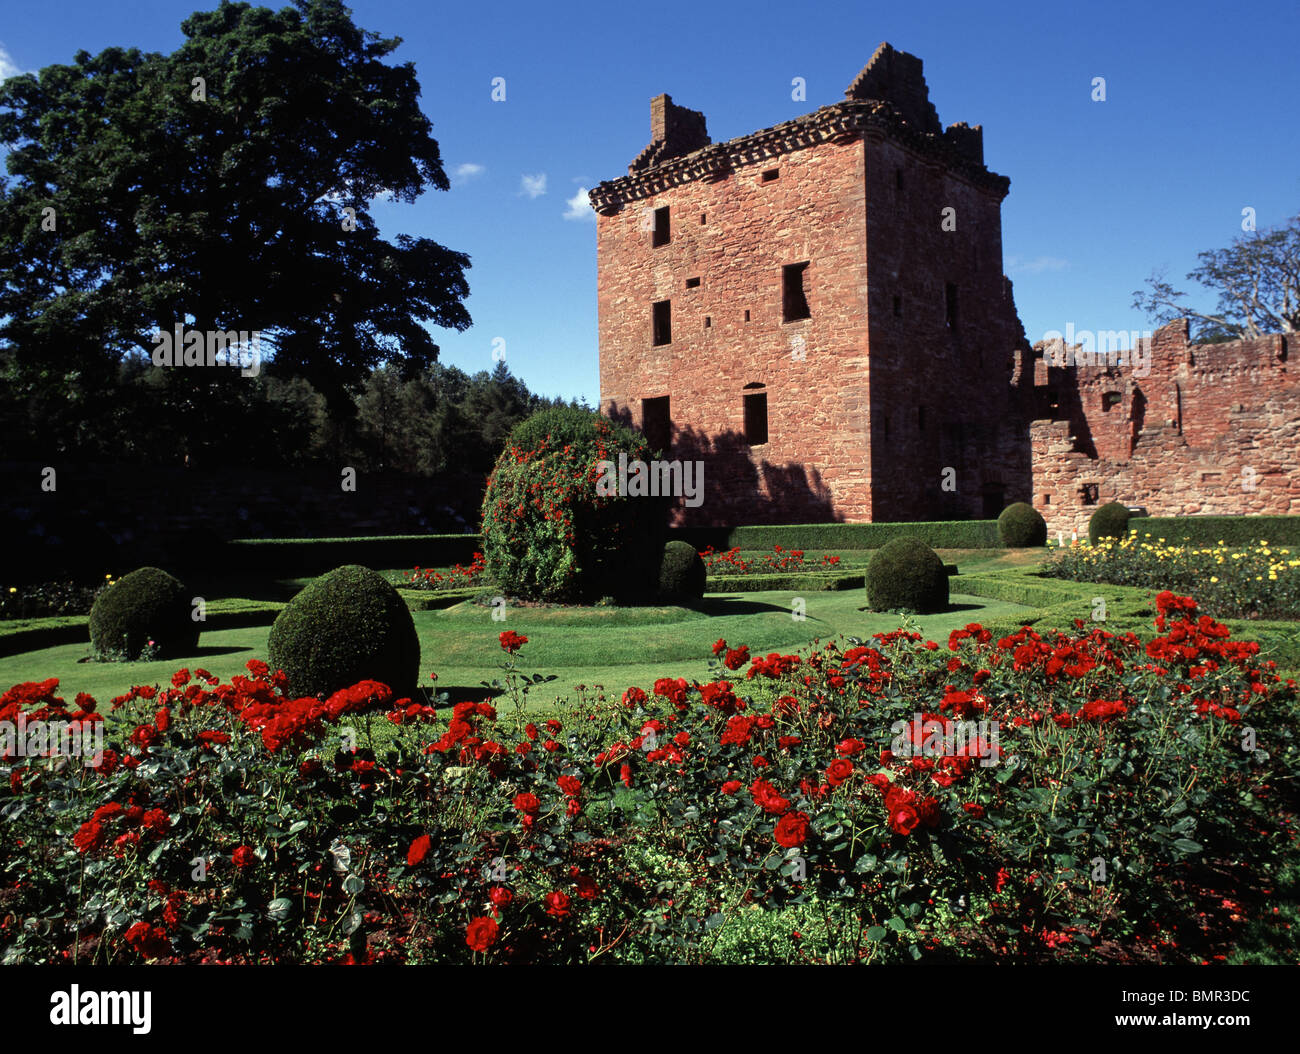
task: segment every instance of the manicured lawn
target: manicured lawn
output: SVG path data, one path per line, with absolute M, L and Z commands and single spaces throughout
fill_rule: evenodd
M 713 642 L 722 637 L 734 645 L 747 644 L 756 653 L 796 651 L 810 641 L 843 635 L 863 638 L 898 627 L 898 616 L 867 613 L 861 590 L 806 593 L 806 619 L 793 618 L 790 591 L 709 596 L 699 608 L 507 608 L 505 620 L 493 621 L 491 609 L 467 601 L 445 610 L 415 612 L 413 616 L 422 647 L 421 676 L 437 671 L 437 688 L 459 698 L 481 694 L 480 683 L 500 676 L 501 651 L 497 636 L 507 628 L 530 637 L 520 665 L 529 672 L 556 676 L 556 682 L 534 692 L 531 706 L 549 705 L 577 684 L 600 685 L 617 692 L 633 684 L 649 689 L 658 677 L 705 678 Z M 150 663 L 96 663 L 79 661 L 89 655 L 89 644 L 71 644 L 0 658 L 0 684 L 7 685 L 58 676 L 65 698 L 84 690 L 104 702 L 138 684 L 166 683 L 175 669 L 202 667 L 225 679 L 243 671 L 248 658 L 266 658 L 267 626 L 205 632 L 196 655 Z M 953 594 L 954 610 L 916 619 L 922 632 L 941 642 L 951 629 L 973 621 L 1013 617 L 1034 609 L 1008 602 Z

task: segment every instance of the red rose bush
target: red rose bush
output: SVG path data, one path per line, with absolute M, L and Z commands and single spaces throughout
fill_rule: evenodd
M 1292 837 L 1279 789 L 1295 773 L 1296 688 L 1187 598 L 1162 592 L 1153 640 L 1092 628 L 1042 635 L 1028 627 L 1001 638 L 974 622 L 936 643 L 906 629 L 786 656 L 719 640 L 706 683 L 664 677 L 511 732 L 488 701 L 437 709 L 367 681 L 322 700 L 287 696 L 283 676 L 255 660 L 228 684 L 202 671 L 179 671 L 169 687 L 136 686 L 102 716 L 88 695 L 66 705 L 52 680 L 16 685 L 0 698 L 0 720 L 105 721 L 105 749 L 94 767 L 4 748 L 0 802 L 9 854 L 0 886 L 0 945 L 6 962 L 669 962 L 1090 961 L 1098 947 L 1123 948 L 1130 960 L 1201 961 L 1231 934 L 1187 927 L 1187 898 L 1203 888 L 1205 865 L 1265 873 L 1274 850 Z M 388 716 L 386 744 L 357 733 L 375 714 Z M 503 632 L 511 678 L 528 638 Z

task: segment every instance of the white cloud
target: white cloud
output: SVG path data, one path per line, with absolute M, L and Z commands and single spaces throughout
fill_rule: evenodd
M 588 188 L 580 186 L 577 192 L 573 197 L 566 199 L 566 210 L 563 215 L 563 219 L 578 221 L 595 221 L 596 215 L 590 204 L 588 196 Z
M 16 75 L 23 72 L 2 43 L 0 45 L 0 81 Z
M 532 200 L 546 193 L 547 185 L 547 177 L 544 172 L 534 175 L 525 174 L 521 176 L 521 192 Z
M 462 184 L 467 182 L 471 179 L 482 174 L 485 170 L 485 166 L 475 163 L 462 163 L 455 168 L 453 172 L 453 182 Z
M 1068 260 L 1062 258 L 1049 256 L 1040 256 L 1032 259 L 1024 260 L 1016 256 L 1011 256 L 1006 259 L 1006 270 L 1009 275 L 1019 274 L 1026 275 L 1032 275 L 1063 270 L 1068 267 Z

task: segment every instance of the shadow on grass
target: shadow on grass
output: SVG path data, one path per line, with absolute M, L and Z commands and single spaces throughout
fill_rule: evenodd
M 725 616 L 751 614 L 774 611 L 788 613 L 789 607 L 765 602 L 761 602 L 728 595 L 726 596 L 712 596 L 687 606 L 691 609 L 710 616 Z
M 940 615 L 966 611 L 981 610 L 986 606 L 979 604 L 950 604 L 941 610 L 933 612 L 928 612 L 918 617 L 929 617 L 933 615 Z M 867 606 L 863 606 L 855 610 L 869 614 L 880 615 L 897 614 L 900 612 L 890 611 L 877 611 Z

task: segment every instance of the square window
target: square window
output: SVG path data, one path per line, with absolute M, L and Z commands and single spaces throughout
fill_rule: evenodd
M 687 278 L 685 284 L 686 288 L 690 289 L 699 287 L 701 283 L 701 279 L 698 277 Z
M 779 169 L 770 169 L 762 172 L 761 177 L 761 182 L 765 183 L 777 180 L 779 177 Z
M 1081 488 L 1082 505 L 1097 505 L 1099 498 L 1099 484 L 1095 483 L 1084 483 Z

